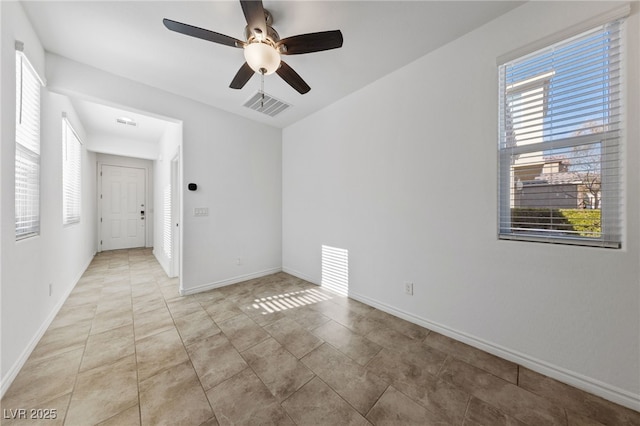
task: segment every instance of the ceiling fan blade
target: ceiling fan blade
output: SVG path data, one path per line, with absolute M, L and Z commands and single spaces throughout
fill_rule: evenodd
M 261 36 L 263 40 L 267 36 L 266 21 L 263 5 L 261 0 L 240 0 L 241 6 L 249 28 L 256 36 Z
M 276 72 L 279 76 L 293 88 L 301 94 L 304 94 L 310 91 L 310 86 L 288 65 L 283 61 L 281 61 L 281 65 Z
M 287 49 L 282 49 L 282 54 L 291 55 L 309 53 L 333 49 L 342 47 L 343 43 L 343 37 L 340 30 L 334 30 L 332 31 L 328 31 L 304 34 L 290 37 L 281 40 L 277 43 L 277 47 L 284 45 Z
M 243 41 L 218 33 L 205 29 L 164 18 L 163 22 L 166 28 L 172 31 L 220 44 L 238 48 L 243 48 L 245 44 Z
M 242 66 L 238 71 L 230 84 L 230 88 L 237 89 L 242 89 L 251 77 L 253 76 L 254 72 L 246 62 Z

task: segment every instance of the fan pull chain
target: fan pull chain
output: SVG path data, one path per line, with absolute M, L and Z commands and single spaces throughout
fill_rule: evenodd
M 265 97 L 264 88 L 264 74 L 265 73 L 261 72 L 261 111 L 264 107 L 264 101 Z

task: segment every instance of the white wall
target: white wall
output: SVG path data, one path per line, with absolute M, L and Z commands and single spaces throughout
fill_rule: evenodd
M 183 200 L 181 292 L 189 293 L 279 271 L 281 267 L 281 190 L 281 130 L 252 122 L 214 108 L 97 70 L 45 52 L 18 2 L 1 2 L 2 12 L 2 212 L 2 391 L 6 389 L 64 299 L 64 292 L 69 291 L 75 283 L 68 275 L 79 277 L 90 260 L 97 243 L 97 224 L 84 218 L 96 217 L 96 158 L 94 153 L 84 153 L 83 188 L 91 188 L 87 176 L 92 173 L 93 193 L 83 197 L 83 219 L 78 228 L 50 229 L 61 224 L 61 188 L 54 179 L 44 183 L 42 205 L 43 229 L 40 237 L 18 243 L 14 242 L 13 201 L 15 82 L 14 39 L 25 42 L 25 50 L 39 72 L 46 73 L 49 91 L 128 107 L 183 122 L 182 174 L 185 182 L 198 182 L 199 191 L 186 193 Z M 51 141 L 45 152 L 55 152 L 56 136 L 61 134 L 55 127 L 55 117 L 60 118 L 61 109 L 67 110 L 73 121 L 78 121 L 66 98 L 46 93 L 43 103 L 43 132 Z M 42 170 L 52 176 L 60 173 L 60 165 L 48 155 L 43 159 Z M 208 207 L 210 214 L 206 217 L 192 217 L 194 207 Z M 54 294 L 50 299 L 46 290 L 50 282 L 54 282 Z M 63 273 L 56 265 L 68 265 Z M 86 140 L 84 132 L 77 123 L 78 130 Z M 9 329 L 6 324 L 21 325 Z
M 173 254 L 176 249 L 169 248 L 165 251 L 165 237 L 164 230 L 167 225 L 172 227 L 171 223 L 167 224 L 166 222 L 176 222 L 172 220 L 171 213 L 167 216 L 165 210 L 165 198 L 169 193 L 172 200 L 175 197 L 180 198 L 181 194 L 179 188 L 172 188 L 171 175 L 172 160 L 180 154 L 180 149 L 182 141 L 182 124 L 169 123 L 159 143 L 158 149 L 159 153 L 158 159 L 154 163 L 154 191 L 155 209 L 154 232 L 154 255 L 165 271 L 170 276 L 176 275 L 172 268 Z M 167 256 L 168 251 L 172 256 Z
M 4 393 L 65 299 L 93 257 L 96 239 L 94 226 L 95 208 L 95 154 L 87 152 L 85 145 L 82 150 L 82 193 L 81 222 L 63 227 L 62 218 L 62 113 L 65 112 L 81 139 L 85 140 L 85 132 L 68 98 L 49 92 L 45 87 L 41 93 L 41 232 L 39 236 L 15 242 L 14 188 L 15 150 L 15 58 L 14 40 L 25 42 L 25 51 L 38 70 L 44 71 L 44 52 L 18 2 L 2 2 L 1 81 L 2 104 L 1 125 L 2 139 L 0 160 L 2 173 L 1 184 L 1 227 L 2 231 L 1 250 L 1 357 L 2 394 Z M 53 292 L 49 297 L 49 284 L 52 284 Z
M 102 134 L 88 134 L 87 148 L 92 151 L 107 154 L 154 160 L 158 158 L 159 152 L 158 143 L 114 137 L 114 136 Z
M 281 130 L 253 122 L 212 107 L 107 73 L 52 54 L 47 54 L 47 78 L 51 87 L 68 94 L 77 94 L 92 99 L 174 119 L 183 123 L 182 168 L 183 180 L 182 264 L 181 289 L 185 294 L 274 272 L 281 270 L 281 252 L 282 230 Z M 193 217 L 194 207 L 208 207 L 209 217 Z M 198 184 L 197 192 L 186 191 L 186 185 L 191 182 Z M 239 257 L 242 264 L 236 265 Z
M 145 247 L 153 247 L 154 243 L 154 222 L 155 212 L 154 187 L 155 183 L 154 178 L 153 162 L 145 159 L 115 155 L 96 153 L 98 175 L 101 171 L 102 165 L 106 165 L 144 169 L 146 182 L 146 208 Z M 95 219 L 97 224 L 98 244 L 95 249 L 101 252 L 100 241 L 102 238 L 99 219 L 102 206 L 100 200 L 100 191 L 102 187 L 102 180 L 100 175 L 97 182 L 97 204 L 98 212 Z
M 639 151 L 638 58 L 639 46 L 637 2 L 628 23 L 627 133 L 625 153 L 628 166 L 624 168 L 626 232 L 623 250 L 613 250 L 497 240 L 497 57 L 616 7 L 614 3 L 530 2 L 303 120 L 283 130 L 283 270 L 319 283 L 321 278 L 321 244 L 349 249 L 349 290 L 351 296 L 564 381 L 632 407 L 640 408 L 640 341 L 639 202 Z M 403 281 L 415 282 L 414 297 L 403 294 Z
M 4 132 L 2 132 L 3 124 L 3 111 L 7 111 L 4 105 L 4 100 L 0 99 L 0 176 L 4 177 L 3 172 L 4 168 L 1 160 L 4 149 L 1 142 L 6 136 Z M 2 255 L 3 237 L 4 233 L 2 224 L 4 215 L 4 209 L 0 208 L 0 308 L 1 310 L 2 290 Z M 2 26 L 3 9 L 0 5 L 0 37 L 0 60 L 5 58 L 4 53 L 4 48 L 1 40 L 4 39 L 1 28 Z M 3 368 L 0 361 L 0 399 L 4 392 L 5 386 Z M 7 75 L 3 69 L 4 67 L 0 66 L 0 91 L 4 84 L 3 75 Z M 0 205 L 3 204 L 1 200 L 5 193 L 5 188 L 0 184 Z M 3 325 L 1 311 L 0 312 L 0 332 Z M 2 353 L 2 348 L 1 335 L 0 338 L 0 357 Z

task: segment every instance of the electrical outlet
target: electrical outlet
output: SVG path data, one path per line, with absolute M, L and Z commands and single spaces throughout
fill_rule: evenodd
M 404 288 L 405 294 L 409 295 L 413 295 L 413 283 L 411 282 L 405 282 L 404 284 Z
M 242 260 L 241 258 L 237 258 L 236 261 L 236 265 L 240 265 L 242 264 Z
M 52 288 L 53 284 L 51 282 L 49 285 L 49 296 L 52 296 Z

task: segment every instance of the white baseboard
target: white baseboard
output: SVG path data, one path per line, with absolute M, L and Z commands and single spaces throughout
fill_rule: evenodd
M 640 396 L 633 393 L 583 375 L 501 346 L 421 317 L 412 314 L 366 296 L 350 291 L 349 297 L 383 311 L 472 346 L 499 357 L 508 360 L 554 379 L 634 410 L 640 411 Z M 283 271 L 297 277 L 315 284 L 319 284 L 309 276 L 287 267 L 283 267 Z
M 2 383 L 0 387 L 0 398 L 2 398 L 13 382 L 40 340 L 47 330 L 70 294 L 73 290 L 88 267 L 95 256 L 97 252 L 94 252 L 85 263 L 84 266 L 68 288 L 49 314 L 20 356 L 8 371 L 6 375 L 2 379 Z
M 309 276 L 293 269 L 283 266 L 282 271 L 291 275 L 317 285 L 320 285 L 320 282 L 317 282 L 316 280 Z
M 154 246 L 152 253 L 158 262 L 161 266 L 168 277 L 171 277 L 171 273 L 169 264 L 170 260 L 168 259 L 164 253 L 164 251 L 157 251 Z
M 181 287 L 179 291 L 182 296 L 194 294 L 234 284 L 252 279 L 261 277 L 283 271 L 281 267 L 277 267 L 248 274 L 241 275 L 218 281 L 194 287 L 186 289 Z
M 408 321 L 470 345 L 499 357 L 513 362 L 534 371 L 626 407 L 640 411 L 640 396 L 597 380 L 538 359 L 530 356 L 470 335 L 429 320 L 398 309 L 379 301 L 350 291 L 349 297 Z

